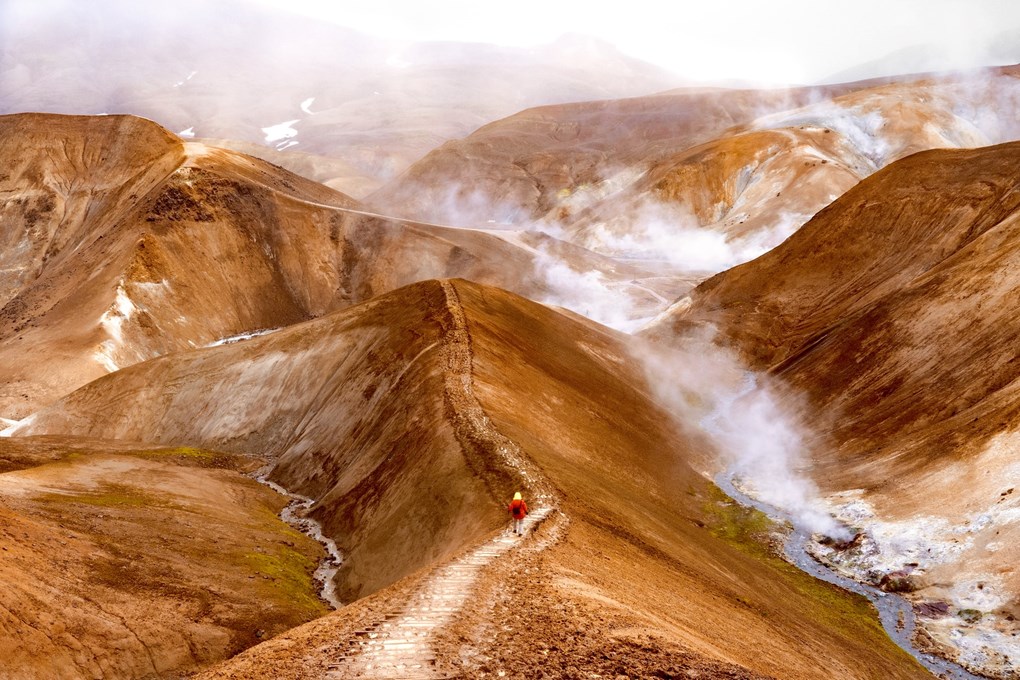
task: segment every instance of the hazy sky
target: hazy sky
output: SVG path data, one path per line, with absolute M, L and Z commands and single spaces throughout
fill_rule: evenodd
M 523 46 L 547 43 L 568 31 L 604 38 L 626 53 L 666 67 L 679 74 L 700 79 L 735 78 L 775 83 L 811 81 L 915 45 L 935 46 L 933 68 L 977 66 L 988 63 L 992 42 L 1010 30 L 1014 41 L 1020 37 L 1020 0 L 856 0 L 852 2 L 823 0 L 742 0 L 738 1 L 626 0 L 607 3 L 596 0 L 518 0 L 496 3 L 473 0 L 444 0 L 432 3 L 419 0 L 377 0 L 373 2 L 298 0 L 247 0 L 311 16 L 378 35 L 406 39 L 471 41 Z

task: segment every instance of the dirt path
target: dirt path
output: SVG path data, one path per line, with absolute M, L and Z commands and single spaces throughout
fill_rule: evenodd
M 452 677 L 439 670 L 433 640 L 434 633 L 452 620 L 467 604 L 486 566 L 522 544 L 527 544 L 534 528 L 551 516 L 560 524 L 566 520 L 556 509 L 556 497 L 549 484 L 516 443 L 499 432 L 487 415 L 473 392 L 471 340 L 465 316 L 453 283 L 442 281 L 447 315 L 441 349 L 445 363 L 445 400 L 448 414 L 467 456 L 493 490 L 497 481 L 513 481 L 513 488 L 523 488 L 534 507 L 526 519 L 524 536 L 514 536 L 509 529 L 448 564 L 437 568 L 401 609 L 392 611 L 355 633 L 349 641 L 346 652 L 330 665 L 326 677 L 336 680 L 350 678 L 429 679 Z

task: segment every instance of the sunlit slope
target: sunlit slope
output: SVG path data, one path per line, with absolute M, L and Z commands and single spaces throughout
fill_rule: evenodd
M 127 117 L 77 117 L 26 115 L 0 118 L 11 132 L 3 138 L 33 140 L 31 146 L 7 148 L 4 153 L 22 170 L 4 179 L 4 224 L 12 238 L 21 238 L 21 245 L 6 251 L 9 267 L 27 272 L 0 313 L 0 366 L 5 377 L 4 411 L 15 418 L 87 381 L 123 365 L 173 349 L 203 344 L 228 334 L 289 323 L 321 311 L 333 303 L 335 284 L 307 265 L 310 253 L 330 242 L 328 228 L 286 212 L 286 201 L 315 200 L 349 207 L 351 199 L 254 159 L 180 142 L 149 121 Z M 48 361 L 25 361 L 44 354 Z M 299 233 L 306 243 L 294 243 Z
M 685 270 L 718 271 L 754 257 L 777 245 L 825 206 L 863 178 L 895 160 L 924 149 L 973 147 L 1017 139 L 1020 128 L 1008 113 L 1020 106 L 1020 83 L 1015 66 L 936 77 L 917 76 L 812 89 L 764 91 L 689 91 L 654 97 L 538 108 L 489 124 L 464 139 L 445 144 L 415 164 L 401 176 L 365 200 L 399 214 L 470 224 L 497 222 L 536 223 L 590 249 L 609 255 L 657 257 Z
M 314 512 L 337 539 L 348 560 L 339 577 L 346 597 L 400 591 L 398 580 L 485 538 L 504 521 L 502 504 L 520 482 L 507 475 L 491 426 L 515 444 L 547 476 L 565 516 L 562 540 L 527 563 L 531 576 L 505 605 L 514 616 L 493 614 L 513 631 L 518 671 L 527 675 L 541 641 L 581 622 L 593 636 L 568 636 L 557 643 L 556 658 L 582 668 L 599 669 L 603 653 L 636 665 L 683 658 L 688 667 L 723 669 L 725 663 L 776 677 L 925 677 L 910 660 L 889 642 L 866 606 L 814 582 L 767 553 L 755 540 L 767 527 L 728 502 L 685 462 L 706 441 L 679 429 L 648 392 L 643 365 L 628 352 L 627 337 L 493 288 L 458 280 L 415 284 L 355 307 L 239 344 L 171 355 L 137 365 L 90 384 L 39 413 L 16 433 L 70 433 L 258 452 L 278 459 L 271 478 L 318 499 Z M 259 647 L 226 667 L 218 677 L 256 677 L 270 668 L 287 677 L 311 677 L 326 670 L 330 655 L 318 646 L 325 625 L 347 630 L 343 612 L 288 635 L 287 642 Z M 490 615 L 485 607 L 466 607 L 452 630 L 472 630 Z M 628 659 L 630 649 L 648 636 L 656 641 L 654 651 Z
M 0 210 L 0 299 L 4 304 L 35 281 L 45 269 L 62 260 L 67 252 L 83 245 L 107 229 L 133 207 L 139 198 L 149 193 L 185 160 L 184 149 L 177 137 L 141 119 L 119 116 L 90 117 L 62 117 L 34 114 L 14 116 L 0 116 L 0 156 L 5 166 L 0 178 L 4 194 Z
M 910 458 L 910 466 L 980 443 L 1012 421 L 1011 412 L 990 416 L 1011 402 L 1007 390 L 1014 378 L 1011 360 L 1015 332 L 1009 301 L 1014 287 L 1010 261 L 1020 198 L 1015 177 L 1020 163 L 1020 143 L 965 151 L 933 151 L 912 155 L 863 182 L 817 216 L 785 244 L 757 260 L 711 278 L 647 332 L 664 340 L 692 325 L 713 324 L 758 368 L 769 368 L 808 393 L 819 410 L 830 413 L 834 436 L 853 461 L 862 456 L 880 456 L 885 447 L 955 430 L 956 446 L 918 449 L 923 459 Z
M 116 443 L 51 438 L 42 442 L 26 439 L 0 439 L 0 456 L 20 468 L 0 473 L 0 538 L 4 547 L 0 563 L 0 677 L 24 679 L 131 678 L 176 676 L 210 665 L 271 636 L 325 613 L 311 576 L 322 550 L 315 542 L 284 524 L 276 515 L 284 501 L 280 497 L 237 472 L 251 465 L 242 459 L 193 449 L 138 448 Z
M 649 162 L 710 140 L 731 126 L 748 122 L 761 113 L 779 111 L 807 103 L 810 91 L 773 91 L 683 90 L 656 96 L 537 107 L 488 124 L 463 139 L 448 142 L 429 153 L 399 177 L 365 199 L 370 204 L 404 216 L 456 224 L 479 224 L 488 220 L 520 222 L 551 216 L 555 219 L 559 210 L 571 211 L 626 186 L 644 172 Z
M 198 143 L 182 143 L 151 122 L 129 117 L 73 117 L 46 115 L 0 117 L 7 130 L 2 151 L 14 170 L 0 178 L 3 233 L 11 246 L 4 251 L 6 303 L 0 312 L 0 373 L 6 378 L 0 393 L 0 414 L 15 419 L 105 373 L 166 352 L 205 345 L 228 336 L 286 325 L 317 316 L 421 279 L 446 276 L 464 276 L 540 297 L 550 288 L 535 264 L 542 250 L 581 270 L 595 269 L 624 284 L 647 273 L 544 237 L 518 242 L 491 234 L 395 220 L 363 212 L 354 199 L 258 159 Z M 635 299 L 655 300 L 656 294 L 634 287 Z M 46 362 L 25 360 L 45 354 Z

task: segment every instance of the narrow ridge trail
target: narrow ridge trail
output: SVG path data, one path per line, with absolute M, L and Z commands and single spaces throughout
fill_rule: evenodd
M 543 550 L 554 540 L 528 541 L 532 531 L 547 518 L 556 523 L 557 535 L 568 520 L 556 509 L 558 504 L 551 485 L 515 442 L 498 431 L 475 396 L 473 389 L 471 340 L 464 311 L 453 282 L 440 281 L 445 298 L 445 315 L 440 349 L 445 372 L 444 401 L 446 410 L 466 457 L 497 499 L 497 489 L 508 485 L 525 490 L 535 506 L 524 521 L 524 536 L 517 536 L 506 530 L 449 563 L 436 567 L 402 608 L 388 612 L 373 623 L 355 632 L 345 651 L 330 667 L 325 677 L 336 680 L 351 678 L 374 678 L 418 680 L 459 677 L 442 672 L 432 641 L 435 632 L 452 621 L 468 602 L 484 568 L 501 556 L 528 543 L 535 549 Z

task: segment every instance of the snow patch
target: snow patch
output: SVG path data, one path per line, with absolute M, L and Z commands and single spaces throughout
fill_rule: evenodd
M 182 86 L 192 79 L 197 73 L 197 71 L 191 71 L 189 75 L 182 80 L 175 83 L 173 87 L 177 88 Z
M 286 149 L 299 144 L 299 142 L 295 140 L 287 140 L 276 145 L 275 148 L 278 151 L 282 151 Z
M 100 323 L 109 336 L 118 344 L 123 344 L 122 327 L 124 322 L 130 319 L 136 309 L 134 304 L 125 291 L 123 281 L 117 285 L 115 300 L 113 304 L 100 318 Z
M 193 126 L 188 128 L 177 133 L 178 136 L 184 138 L 192 138 L 196 136 Z
M 213 347 L 240 342 L 246 340 L 257 337 L 268 335 L 280 330 L 279 328 L 273 328 L 271 329 L 264 329 L 236 335 L 222 338 L 204 346 L 207 347 Z
M 94 355 L 94 359 L 110 372 L 118 371 L 119 367 L 114 359 L 116 353 L 119 346 L 123 345 L 123 324 L 131 318 L 137 309 L 127 293 L 122 280 L 117 286 L 115 300 L 108 310 L 100 318 L 100 324 L 110 338 L 101 343 Z
M 298 131 L 292 126 L 299 122 L 299 119 L 292 120 L 261 128 L 265 136 L 265 143 L 270 144 L 284 140 L 290 139 L 297 136 Z
M 94 355 L 94 359 L 110 373 L 120 370 L 119 367 L 113 359 L 112 356 L 116 350 L 116 346 L 112 341 L 108 340 L 101 343 L 100 348 Z
M 0 437 L 10 437 L 21 429 L 30 425 L 37 415 L 33 414 L 19 421 L 14 421 L 6 418 L 2 419 L 3 423 L 8 426 L 0 432 Z
M 300 105 L 300 109 L 305 113 L 311 115 L 316 114 L 310 108 L 314 102 L 316 98 L 315 97 L 311 97 L 302 101 Z

